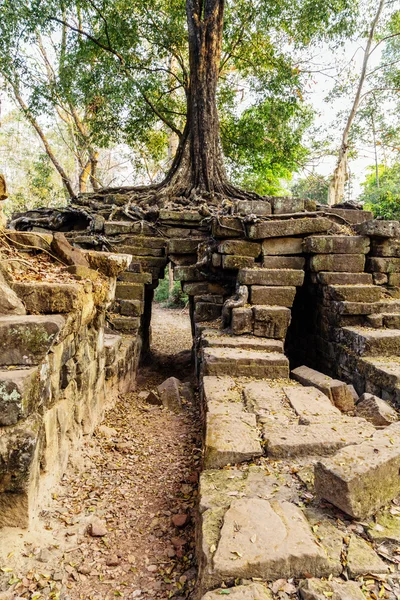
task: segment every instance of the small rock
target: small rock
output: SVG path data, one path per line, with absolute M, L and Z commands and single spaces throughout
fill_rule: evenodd
M 90 524 L 88 528 L 88 532 L 90 536 L 95 537 L 103 537 L 107 535 L 108 531 L 106 527 L 104 522 L 99 519 L 94 519 Z
M 164 407 L 175 412 L 180 412 L 182 407 L 180 393 L 181 381 L 174 377 L 171 377 L 166 380 L 159 386 L 157 388 L 161 401 Z
M 171 537 L 171 542 L 175 547 L 180 548 L 184 546 L 186 544 L 186 540 L 184 538 L 178 537 L 173 537 L 172 539 Z
M 188 515 L 186 514 L 177 514 L 172 517 L 172 522 L 175 527 L 182 527 L 186 524 L 188 519 Z
M 88 566 L 84 564 L 81 564 L 77 569 L 79 573 L 85 575 L 89 575 L 91 571 L 91 568 Z
M 155 390 L 151 390 L 148 394 L 146 391 L 146 397 L 144 398 L 147 403 L 153 405 L 161 406 L 163 404 L 161 399 L 158 394 Z
M 120 564 L 120 560 L 117 555 L 112 555 L 106 558 L 106 565 L 109 566 L 117 566 Z
M 133 592 L 130 596 L 131 599 L 137 598 L 141 597 L 142 593 L 142 590 L 137 590 Z
M 62 581 L 64 576 L 62 572 L 61 571 L 59 572 L 54 572 L 52 576 L 52 579 L 55 581 L 60 582 Z
M 388 572 L 388 567 L 381 559 L 367 542 L 362 538 L 352 535 L 350 541 L 348 549 L 347 562 L 349 574 L 351 578 L 370 573 L 376 573 L 383 574 Z
M 118 433 L 114 428 L 109 427 L 105 425 L 101 425 L 97 428 L 97 432 L 103 436 L 103 437 L 110 438 L 117 437 Z
M 171 548 L 168 548 L 166 553 L 169 559 L 170 558 L 174 558 L 176 556 L 176 552 L 175 552 L 174 548 L 170 547 Z
M 157 572 L 158 568 L 157 565 L 151 564 L 146 567 L 147 571 L 152 572 L 150 573 L 154 573 Z
M 38 561 L 45 563 L 50 561 L 52 557 L 52 555 L 50 551 L 46 549 L 42 549 L 39 554 L 37 558 Z

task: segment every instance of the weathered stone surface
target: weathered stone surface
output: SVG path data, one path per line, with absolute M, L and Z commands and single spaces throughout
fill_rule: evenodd
M 267 337 L 277 339 L 284 339 L 291 319 L 291 313 L 288 308 L 277 306 L 265 306 L 259 305 L 253 307 L 254 319 L 254 335 L 263 337 Z
M 125 255 L 131 255 L 137 257 L 162 257 L 165 255 L 164 248 L 150 248 L 152 247 L 129 245 L 124 244 L 119 246 L 119 251 Z
M 170 377 L 157 387 L 158 394 L 164 407 L 169 409 L 175 412 L 180 412 L 182 406 L 180 394 L 180 387 L 181 383 L 178 379 L 174 377 Z
M 234 348 L 253 350 L 263 350 L 266 352 L 283 352 L 283 345 L 282 341 L 278 340 L 260 338 L 255 336 L 240 336 L 223 334 L 218 331 L 218 335 L 214 334 L 216 330 L 205 330 L 202 335 L 202 346 Z
M 159 215 L 159 219 L 165 223 L 170 223 L 174 224 L 177 222 L 180 227 L 185 223 L 189 223 L 189 226 L 202 221 L 204 217 L 196 210 L 185 210 L 161 209 Z
M 122 339 L 121 335 L 109 334 L 104 334 L 104 346 L 106 357 L 106 366 L 109 366 L 115 361 L 116 355 L 121 345 Z
M 282 354 L 273 352 L 267 353 L 258 351 L 229 348 L 204 348 L 204 375 L 219 375 L 246 376 L 258 378 L 263 377 L 275 379 L 288 377 L 288 359 Z
M 200 322 L 213 321 L 217 319 L 221 316 L 222 311 L 222 307 L 221 303 L 200 302 L 196 302 L 194 317 L 195 322 Z
M 231 412 L 243 412 L 244 409 L 241 395 L 238 390 L 235 380 L 228 376 L 203 376 L 203 400 L 207 411 L 212 413 L 225 412 L 228 410 Z
M 116 288 L 115 296 L 117 299 L 132 300 L 138 300 L 142 302 L 144 301 L 144 286 L 141 284 L 130 283 L 118 282 Z
M 396 423 L 381 431 L 376 431 L 371 440 L 366 440 L 356 448 L 342 448 L 334 457 L 320 461 L 315 466 L 315 487 L 317 494 L 355 518 L 362 519 L 372 514 L 382 506 L 390 501 L 400 493 L 400 481 L 399 477 L 400 461 L 400 423 Z
M 238 278 L 238 282 L 248 285 L 286 286 L 302 286 L 304 278 L 304 272 L 297 270 L 282 270 L 258 268 L 252 269 L 244 269 L 239 271 Z
M 39 392 L 38 370 L 36 368 L 19 370 L 15 369 L 11 370 L 0 371 L 0 426 L 8 426 L 16 424 L 22 418 L 26 418 L 30 413 L 33 408 L 35 402 L 39 402 L 38 396 Z
M 225 515 L 220 539 L 214 557 L 214 569 L 221 580 L 232 577 L 273 579 L 299 577 L 310 572 L 318 576 L 329 575 L 329 568 L 327 558 L 323 550 L 318 545 L 302 512 L 298 507 L 288 502 L 271 502 L 257 498 L 234 500 Z
M 138 317 L 143 313 L 143 303 L 139 300 L 123 300 L 122 298 L 119 302 L 120 310 L 121 315 L 127 316 Z
M 341 412 L 335 407 L 327 396 L 314 387 L 292 386 L 283 388 L 283 389 L 292 407 L 300 419 L 299 423 L 307 425 L 311 423 L 327 422 L 331 422 L 335 420 L 341 419 Z
M 194 296 L 206 294 L 220 294 L 224 295 L 226 292 L 223 286 L 217 283 L 213 283 L 205 281 L 196 281 L 192 282 L 187 282 L 183 283 L 183 291 L 190 296 Z
M 106 252 L 88 251 L 83 251 L 86 258 L 91 268 L 97 270 L 108 277 L 116 277 L 121 273 L 129 268 L 132 262 L 132 256 L 127 254 Z
M 338 409 L 344 412 L 348 412 L 354 409 L 354 398 L 348 387 L 345 383 L 330 377 L 306 366 L 302 366 L 295 369 L 291 372 L 292 377 L 304 385 L 311 385 L 322 391 Z
M 206 420 L 205 461 L 206 468 L 218 468 L 230 464 L 241 463 L 262 455 L 262 450 L 258 434 L 255 415 L 242 412 L 242 413 L 227 414 L 209 413 Z
M 336 272 L 319 272 L 317 275 L 317 280 L 321 283 L 327 285 L 368 285 L 372 284 L 372 278 L 371 274 L 367 273 L 358 273 Z
M 232 333 L 237 335 L 248 334 L 253 332 L 253 312 L 250 307 L 246 308 L 244 307 L 242 308 L 233 308 L 232 311 L 231 325 Z
M 243 237 L 244 230 L 243 229 L 244 226 L 242 221 L 240 218 L 232 216 L 222 216 L 213 219 L 212 228 L 212 234 L 214 238 L 228 238 Z
M 382 317 L 382 326 L 392 329 L 396 329 L 400 330 L 400 314 L 383 314 Z
M 263 437 L 266 443 L 268 456 L 275 458 L 280 458 L 312 455 L 321 456 L 329 456 L 345 446 L 359 444 L 371 436 L 374 431 L 373 425 L 361 419 L 343 417 L 341 421 L 329 423 L 313 423 L 309 425 L 289 425 L 266 423 L 263 427 Z
M 271 205 L 268 201 L 264 200 L 239 200 L 234 203 L 234 212 L 241 215 L 246 215 L 253 214 L 259 216 L 267 216 L 271 214 L 272 210 Z
M 359 355 L 380 356 L 395 356 L 399 354 L 400 350 L 400 330 L 392 329 L 379 329 L 359 327 L 342 327 L 338 333 L 338 340 L 342 343 L 346 344 L 352 351 Z
M 55 283 L 35 282 L 15 282 L 12 286 L 17 295 L 24 301 L 27 310 L 32 314 L 63 314 L 71 312 L 78 309 L 82 306 L 84 296 L 82 286 L 75 284 Z
M 176 238 L 174 239 L 169 239 L 168 244 L 168 254 L 195 254 L 197 251 L 198 245 L 203 242 L 203 238 Z
M 365 393 L 360 398 L 356 408 L 356 412 L 357 416 L 364 418 L 368 421 L 379 427 L 385 427 L 398 420 L 398 416 L 395 410 L 386 402 L 373 394 Z
M 330 598 L 332 600 L 364 600 L 365 598 L 360 586 L 360 584 L 354 581 L 344 581 L 343 579 L 323 580 L 311 578 L 301 581 L 300 584 L 299 589 L 302 600 L 326 600 L 326 598 Z
M 327 555 L 330 568 L 330 574 L 336 576 L 341 574 L 343 570 L 342 559 L 342 554 L 346 532 L 342 530 L 337 526 L 337 522 L 321 508 L 312 507 L 304 510 L 305 515 L 312 528 L 315 536 L 325 551 Z M 305 469 L 311 469 L 312 473 L 309 474 L 313 480 L 313 468 L 311 465 Z M 308 490 L 313 492 L 313 484 Z
M 261 251 L 261 246 L 259 243 L 246 241 L 247 240 L 225 240 L 219 244 L 218 251 L 219 253 L 226 254 L 245 256 L 256 258 L 260 255 Z
M 19 231 L 11 230 L 7 230 L 7 236 L 8 240 L 12 242 L 15 247 L 19 250 L 30 249 L 37 248 L 35 249 L 45 250 L 49 251 L 50 249 L 53 236 L 52 234 L 47 234 L 32 232 Z
M 365 302 L 369 303 L 374 302 L 378 302 L 382 296 L 382 291 L 378 286 L 374 285 L 330 285 L 325 288 L 325 295 L 333 300 L 338 301 L 361 302 Z
M 304 239 L 304 251 L 308 253 L 317 254 L 368 254 L 370 247 L 370 241 L 368 237 L 356 236 L 335 235 L 331 236 L 311 236 Z
M 205 277 L 196 267 L 192 266 L 180 266 L 174 268 L 174 280 L 185 282 L 186 281 L 204 281 Z
M 283 220 L 271 220 L 249 225 L 248 230 L 249 239 L 257 239 L 272 238 L 288 236 L 305 235 L 313 233 L 319 233 L 326 232 L 332 227 L 332 223 L 329 219 L 322 217 L 312 218 L 308 217 Z
M 365 263 L 365 254 L 318 254 L 311 257 L 309 262 L 310 270 L 314 272 L 326 271 L 345 272 L 363 272 Z
M 252 304 L 259 305 L 273 305 L 285 307 L 292 307 L 296 292 L 296 287 L 280 286 L 259 286 L 255 285 L 250 287 L 250 300 Z
M 371 272 L 386 273 L 395 274 L 400 273 L 400 258 L 383 258 L 371 257 L 367 259 L 367 270 Z
M 16 293 L 11 288 L 2 277 L 0 272 L 0 315 L 22 315 L 26 314 L 26 310 L 24 305 Z
M 353 578 L 370 573 L 383 574 L 389 572 L 388 566 L 384 563 L 376 553 L 366 541 L 359 537 L 352 535 L 348 546 L 347 559 L 347 564 L 349 575 Z
M 51 244 L 51 249 L 64 263 L 68 265 L 72 265 L 90 267 L 90 265 L 83 252 L 78 248 L 74 248 L 68 241 L 64 234 L 57 232 L 53 236 Z
M 305 263 L 305 258 L 298 256 L 273 256 L 264 255 L 263 260 L 262 267 L 269 269 L 297 269 L 301 270 L 304 269 Z
M 0 365 L 35 365 L 39 363 L 48 351 L 55 340 L 57 335 L 63 326 L 65 322 L 64 318 L 59 315 L 52 316 L 32 315 L 24 316 L 4 316 L 0 317 Z
M 140 318 L 136 317 L 125 317 L 127 316 L 115 317 L 113 315 L 112 322 L 113 328 L 117 331 L 124 333 L 128 333 L 137 332 L 140 326 Z
M 373 519 L 368 525 L 367 531 L 369 538 L 378 544 L 387 543 L 393 543 L 398 545 L 400 542 L 400 516 L 391 514 L 388 510 L 383 509 L 376 514 Z
M 276 238 L 270 238 L 262 241 L 262 251 L 264 256 L 272 256 L 293 255 L 302 254 L 303 250 L 303 238 L 299 237 L 280 237 Z
M 243 387 L 243 393 L 247 409 L 254 413 L 264 421 L 267 417 L 269 421 L 287 424 L 291 415 L 288 416 L 285 410 L 285 395 L 281 386 L 277 386 L 261 381 L 253 381 Z
M 305 199 L 291 196 L 283 196 L 281 197 L 270 197 L 270 200 L 272 207 L 273 214 L 287 214 L 294 213 L 303 212 L 305 208 Z
M 385 238 L 400 238 L 400 225 L 398 221 L 371 220 L 360 224 L 356 225 L 355 229 L 358 234 L 367 236 Z
M 257 583 L 253 583 L 248 585 L 235 587 L 228 590 L 225 588 L 206 593 L 202 598 L 202 600 L 220 600 L 222 595 L 223 595 L 228 591 L 231 599 L 236 600 L 272 600 L 272 593 L 264 585 Z
M 229 255 L 222 255 L 222 267 L 225 269 L 234 269 L 236 270 L 246 268 L 251 268 L 254 264 L 254 258 L 249 256 Z
M 374 256 L 383 257 L 400 257 L 400 239 L 380 239 L 375 238 L 372 242 L 371 254 Z

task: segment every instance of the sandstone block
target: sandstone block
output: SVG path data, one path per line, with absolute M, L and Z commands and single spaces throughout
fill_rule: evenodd
M 83 252 L 78 248 L 74 248 L 68 241 L 64 234 L 60 232 L 58 232 L 53 235 L 53 239 L 51 243 L 51 248 L 52 252 L 56 254 L 64 263 L 68 265 L 72 265 L 90 267 L 90 265 Z
M 371 254 L 374 256 L 383 257 L 396 257 L 400 258 L 400 239 L 380 239 L 375 238 L 372 242 Z
M 347 558 L 347 565 L 349 574 L 351 578 L 355 578 L 361 575 L 365 575 L 370 573 L 379 574 L 384 574 L 389 572 L 388 567 L 365 540 L 352 534 L 348 547 Z
M 322 217 L 311 218 L 307 217 L 304 218 L 281 220 L 276 219 L 249 225 L 248 230 L 249 239 L 259 239 L 289 236 L 305 235 L 315 233 L 321 233 L 329 231 L 332 227 L 332 223 L 329 219 Z
M 380 356 L 395 356 L 399 354 L 400 350 L 400 330 L 394 329 L 378 329 L 353 326 L 355 327 L 342 327 L 338 332 L 338 340 L 348 346 L 354 352 L 358 355 Z
M 300 270 L 304 269 L 305 263 L 305 258 L 298 256 L 270 256 L 264 255 L 263 260 L 262 267 L 269 269 L 298 269 Z
M 352 581 L 343 581 L 343 579 L 323 580 L 311 578 L 301 581 L 299 587 L 300 595 L 303 600 L 324 600 L 329 597 L 333 600 L 363 600 L 365 597 L 358 582 Z
M 253 333 L 253 312 L 251 308 L 246 308 L 233 308 L 232 311 L 231 328 L 233 334 L 238 335 L 249 333 Z
M 272 210 L 271 205 L 268 201 L 264 200 L 239 200 L 234 203 L 234 210 L 236 214 L 245 215 L 254 214 L 258 216 L 267 216 L 271 214 Z
M 400 330 L 400 314 L 383 314 L 382 317 L 382 326 L 392 329 L 396 329 Z
M 375 285 L 331 285 L 326 287 L 325 293 L 327 297 L 333 300 L 338 301 L 361 302 L 365 302 L 369 303 L 373 302 L 377 302 L 381 299 L 382 295 L 381 289 Z
M 2 281 L 0 276 L 0 315 L 22 315 L 26 314 L 26 310 L 24 305 L 14 290 L 4 281 Z
M 233 412 L 243 412 L 243 404 L 242 399 L 237 387 L 235 380 L 228 376 L 219 377 L 217 376 L 205 376 L 203 379 L 203 400 L 207 411 L 212 413 L 219 412 L 221 407 Z
M 164 256 L 164 248 L 153 248 L 144 246 L 126 245 L 119 245 L 118 249 L 122 254 L 135 256 L 136 257 L 160 257 Z
M 194 266 L 180 266 L 174 268 L 174 280 L 185 282 L 188 281 L 196 282 L 205 280 L 205 276 Z
M 255 457 L 262 455 L 262 447 L 259 439 L 255 415 L 235 412 L 226 414 L 211 413 L 207 414 L 206 427 L 205 452 L 205 467 L 208 469 L 220 468 L 229 464 L 234 464 L 248 461 Z
M 112 325 L 115 330 L 124 333 L 128 333 L 137 332 L 140 326 L 140 318 L 134 317 L 120 316 L 122 317 L 112 317 Z
M 372 278 L 371 274 L 367 273 L 358 273 L 336 272 L 319 272 L 317 275 L 317 280 L 321 283 L 327 285 L 368 285 L 372 284 Z
M 400 493 L 400 481 L 399 477 L 400 461 L 400 423 L 396 423 L 383 430 L 376 431 L 370 440 L 366 440 L 356 448 L 342 448 L 334 457 L 320 461 L 315 466 L 315 488 L 318 495 L 327 500 L 351 516 L 357 519 L 362 519 L 374 513 L 382 506 L 388 503 Z
M 225 269 L 234 269 L 236 270 L 246 268 L 251 268 L 254 264 L 254 258 L 249 256 L 229 255 L 222 255 L 222 267 Z
M 200 302 L 196 302 L 194 317 L 195 322 L 213 321 L 217 319 L 221 316 L 222 311 L 222 307 L 221 303 Z
M 228 348 L 204 348 L 204 375 L 220 375 L 245 376 L 259 378 L 270 378 L 272 379 L 288 377 L 288 361 L 286 357 L 279 353 L 272 352 L 266 353 L 257 351 Z
M 367 259 L 367 269 L 369 272 L 388 273 L 400 273 L 400 258 L 383 258 L 371 257 Z
M 302 366 L 295 369 L 291 373 L 292 377 L 304 386 L 311 385 L 315 387 L 325 394 L 338 409 L 344 412 L 348 412 L 354 410 L 354 398 L 351 391 L 345 383 L 330 377 L 306 366 Z
M 128 300 L 139 300 L 140 302 L 144 302 L 144 286 L 141 284 L 130 283 L 118 282 L 116 288 L 115 296 L 117 299 Z
M 248 579 L 256 577 L 271 580 L 283 578 L 300 577 L 306 573 L 312 573 L 320 576 L 330 574 L 326 555 L 317 543 L 301 510 L 296 506 L 288 502 L 269 502 L 263 498 L 235 499 L 225 515 L 220 538 L 214 557 L 214 568 L 220 579 L 241 577 Z
M 272 594 L 263 584 L 253 583 L 249 585 L 239 586 L 229 589 L 229 596 L 233 600 L 272 600 Z M 220 600 L 222 595 L 224 595 L 228 590 L 225 588 L 206 593 L 202 598 L 202 600 Z
M 248 285 L 286 286 L 302 286 L 304 279 L 304 273 L 301 271 L 292 269 L 282 270 L 258 268 L 252 269 L 243 269 L 239 271 L 238 278 L 238 282 Z
M 152 284 L 152 278 L 150 273 L 141 273 L 123 272 L 118 277 L 118 281 L 129 283 L 144 284 Z
M 17 282 L 12 284 L 14 291 L 24 302 L 29 313 L 36 314 L 63 314 L 71 312 L 78 309 L 82 306 L 84 299 L 84 295 L 82 286 L 74 284 L 52 283 L 38 282 Z
M 224 295 L 226 292 L 225 288 L 221 285 L 217 283 L 213 283 L 205 281 L 196 281 L 192 282 L 183 282 L 183 291 L 190 296 L 194 296 L 206 294 L 220 294 Z
M 26 418 L 34 408 L 38 409 L 40 403 L 39 396 L 39 391 L 38 370 L 35 368 L 21 370 L 17 369 L 0 371 L 0 426 L 8 426 L 16 424 L 22 418 Z
M 174 239 L 169 239 L 168 244 L 168 254 L 196 254 L 197 252 L 198 245 L 204 241 L 200 238 L 176 238 Z
M 400 287 L 400 273 L 389 273 L 388 276 L 388 280 L 389 286 L 394 287 Z
M 213 219 L 212 226 L 212 234 L 214 238 L 228 238 L 243 237 L 244 232 L 243 229 L 243 224 L 240 218 L 232 216 L 222 216 Z
M 250 287 L 250 300 L 253 305 L 273 305 L 285 307 L 292 307 L 296 291 L 296 287 L 280 286 L 282 287 L 274 286 L 257 286 L 255 285 Z
M 302 254 L 303 250 L 303 238 L 293 237 L 279 237 L 266 239 L 262 242 L 262 251 L 264 256 L 271 255 L 279 256 L 286 255 L 291 255 Z
M 288 196 L 286 197 L 270 197 L 270 200 L 272 207 L 273 214 L 287 214 L 301 212 L 305 211 L 305 200 L 297 197 Z
M 170 377 L 157 387 L 158 394 L 164 407 L 169 409 L 175 412 L 180 412 L 182 406 L 180 394 L 181 381 L 174 377 Z
M 143 312 L 143 303 L 139 300 L 120 300 L 119 302 L 121 315 L 135 317 L 139 317 Z
M 279 340 L 266 339 L 248 335 L 249 336 L 243 335 L 241 336 L 224 334 L 219 331 L 216 335 L 215 330 L 205 330 L 202 334 L 202 346 L 233 348 L 252 350 L 263 350 L 266 352 L 283 352 L 283 343 Z
M 365 263 L 365 254 L 318 254 L 311 257 L 309 262 L 310 270 L 314 272 L 326 271 L 343 272 L 363 272 Z
M 368 254 L 370 247 L 370 241 L 368 237 L 356 236 L 334 235 L 330 236 L 311 236 L 304 239 L 304 251 L 313 254 Z
M 368 393 L 363 393 L 359 400 L 356 407 L 356 412 L 357 416 L 361 417 L 372 423 L 378 427 L 385 427 L 398 420 L 398 416 L 395 410 L 385 401 L 378 397 Z
M 368 236 L 382 238 L 400 238 L 400 223 L 397 221 L 370 220 L 363 223 L 356 225 L 355 228 L 358 234 Z
M 263 337 L 267 337 L 277 339 L 284 339 L 291 320 L 291 313 L 288 308 L 277 306 L 261 306 L 253 306 L 254 322 L 254 335 Z
M 261 246 L 259 243 L 251 242 L 244 240 L 225 240 L 219 244 L 218 252 L 222 254 L 226 254 L 244 256 L 256 258 L 260 255 L 261 251 Z
M 335 407 L 327 396 L 314 387 L 292 386 L 282 388 L 288 399 L 290 404 L 300 419 L 300 423 L 306 425 L 312 423 L 327 422 L 341 419 L 341 412 Z
M 91 251 L 83 251 L 86 258 L 91 268 L 96 270 L 108 277 L 115 277 L 130 267 L 132 262 L 132 256 L 126 254 L 97 251 Z
M 181 210 L 165 209 L 161 209 L 159 214 L 159 218 L 163 223 L 168 224 L 174 224 L 178 223 L 180 227 L 185 223 L 192 227 L 194 223 L 198 223 L 203 220 L 203 216 L 196 210 Z

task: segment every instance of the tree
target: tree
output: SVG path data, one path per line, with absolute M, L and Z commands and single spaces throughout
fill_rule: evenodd
M 394 163 L 390 168 L 379 164 L 378 171 L 378 179 L 375 166 L 370 168 L 370 171 L 363 184 L 363 191 L 360 197 L 366 208 L 373 211 L 375 216 L 387 219 L 400 219 L 400 163 Z
M 220 129 L 220 102 L 226 108 L 233 99 L 230 90 L 234 81 L 247 82 L 255 100 L 253 104 L 261 113 L 265 105 L 277 98 L 283 104 L 302 106 L 301 69 L 293 67 L 293 53 L 301 47 L 307 47 L 311 42 L 341 34 L 352 23 L 351 0 L 280 2 L 260 0 L 250 3 L 244 0 L 236 0 L 225 7 L 224 0 L 186 0 L 186 42 L 185 37 L 183 2 L 176 0 L 115 0 L 111 2 L 89 0 L 65 1 L 61 12 L 58 0 L 30 1 L 21 8 L 30 27 L 62 27 L 76 33 L 66 56 L 64 76 L 83 82 L 85 67 L 88 75 L 87 85 L 75 90 L 77 95 L 81 94 L 90 110 L 93 123 L 98 132 L 102 117 L 107 117 L 108 131 L 113 120 L 117 123 L 126 116 L 123 112 L 110 114 L 104 93 L 111 81 L 110 72 L 116 73 L 122 91 L 114 97 L 114 107 L 119 101 L 124 107 L 124 90 L 129 89 L 129 97 L 133 99 L 137 118 L 125 123 L 144 137 L 149 131 L 148 120 L 152 119 L 176 134 L 179 140 L 176 155 L 165 178 L 147 187 L 140 186 L 127 190 L 131 198 L 146 204 L 172 198 L 186 204 L 187 199 L 219 203 L 225 197 L 254 198 L 254 194 L 237 187 L 229 181 L 222 152 L 224 128 Z M 292 109 L 292 117 L 286 119 L 287 130 L 291 129 L 296 111 Z M 171 55 L 176 59 L 177 71 L 169 68 Z M 169 94 L 172 77 L 176 82 L 174 95 Z M 104 64 L 109 66 L 108 78 L 104 78 Z M 86 102 L 90 86 L 92 91 L 92 102 Z M 103 63 L 103 70 L 97 68 L 96 61 Z M 275 145 L 277 140 L 273 137 L 267 143 Z M 298 150 L 298 138 L 294 137 L 294 145 Z M 225 149 L 236 147 L 225 142 Z M 10 5 L 11 0 L 4 0 L 5 5 Z M 229 36 L 223 37 L 224 27 Z M 222 125 L 230 119 L 221 119 Z
M 315 201 L 320 204 L 327 204 L 328 200 L 329 178 L 323 176 L 317 173 L 312 173 L 304 178 L 300 179 L 294 183 L 291 189 L 293 196 L 308 198 Z

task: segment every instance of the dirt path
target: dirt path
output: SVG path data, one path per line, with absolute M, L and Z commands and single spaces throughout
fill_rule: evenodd
M 191 375 L 190 356 L 191 338 L 188 312 L 155 308 L 152 322 L 153 334 L 152 349 L 155 356 L 141 369 L 136 393 L 122 396 L 81 452 L 86 465 L 83 470 L 69 468 L 54 498 L 51 508 L 42 515 L 49 536 L 25 545 L 25 557 L 10 557 L 0 589 L 10 589 L 5 580 L 13 581 L 14 597 L 19 595 L 25 598 L 84 599 L 138 598 L 143 600 L 188 598 L 195 582 L 194 541 L 194 510 L 201 453 L 200 427 L 194 404 L 188 403 L 181 415 L 144 403 L 143 392 L 152 388 L 172 374 L 186 381 Z M 94 537 L 88 533 L 92 522 L 100 531 L 104 536 Z

